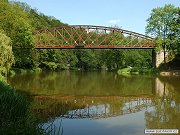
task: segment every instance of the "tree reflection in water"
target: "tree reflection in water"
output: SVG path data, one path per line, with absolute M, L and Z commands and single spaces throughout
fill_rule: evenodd
M 178 80 L 180 83 L 180 78 L 178 77 L 168 78 L 170 77 L 160 77 L 159 79 L 162 84 L 163 87 L 160 88 L 156 91 L 162 90 L 161 94 L 157 96 L 154 100 L 154 106 L 152 110 L 148 111 L 147 110 L 145 114 L 146 122 L 146 127 L 150 129 L 180 129 L 180 91 L 178 83 L 177 85 Z
M 60 119 L 64 119 L 66 127 L 66 132 L 69 128 L 73 128 L 79 134 L 82 125 L 85 131 L 87 127 L 83 124 L 90 122 L 88 121 L 93 119 L 94 123 L 90 125 L 96 129 L 100 121 L 102 122 L 98 131 L 105 131 L 101 134 L 107 134 L 106 125 L 107 120 L 116 124 L 110 128 L 118 134 L 120 129 L 126 131 L 124 132 L 133 131 L 137 135 L 143 132 L 141 128 L 157 129 L 161 128 L 165 129 L 170 128 L 175 128 L 179 129 L 180 127 L 179 120 L 180 122 L 180 77 L 158 77 L 142 75 L 132 76 L 118 76 L 114 73 L 94 72 L 74 72 L 64 71 L 66 72 L 54 73 L 45 73 L 35 74 L 17 75 L 13 78 L 9 78 L 8 82 L 17 89 L 21 89 L 26 92 L 30 93 L 34 96 L 34 100 L 32 108 L 35 114 L 40 117 L 40 123 L 45 125 L 50 122 L 57 121 Z M 115 122 L 114 116 L 118 119 L 124 118 L 124 122 L 121 121 Z M 133 123 L 128 118 L 137 119 Z M 55 122 L 49 124 L 51 125 L 55 124 L 57 127 L 59 124 Z M 71 125 L 72 122 L 76 122 L 82 119 L 82 121 Z M 126 128 L 120 128 L 123 126 L 129 126 Z M 131 130 L 133 126 L 134 130 Z

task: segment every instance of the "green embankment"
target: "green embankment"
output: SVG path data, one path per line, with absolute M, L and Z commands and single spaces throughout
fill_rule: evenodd
M 155 68 L 145 68 L 131 67 L 126 67 L 128 68 L 123 68 L 118 70 L 117 73 L 120 75 L 128 75 L 133 74 L 131 75 L 145 74 L 158 74 L 159 72 L 159 70 Z

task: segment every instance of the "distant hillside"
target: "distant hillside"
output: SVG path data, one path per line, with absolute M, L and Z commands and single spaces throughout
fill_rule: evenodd
M 12 4 L 17 4 L 22 10 L 24 12 L 28 14 L 28 18 L 30 21 L 32 26 L 36 29 L 50 28 L 51 27 L 60 26 L 69 25 L 64 23 L 52 16 L 48 16 L 40 12 L 36 9 L 30 7 L 28 4 L 20 2 L 9 2 Z

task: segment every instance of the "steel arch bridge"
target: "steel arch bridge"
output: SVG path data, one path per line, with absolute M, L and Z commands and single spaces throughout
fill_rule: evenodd
M 84 25 L 74 25 L 70 26 L 56 27 L 49 29 L 45 29 L 36 31 L 34 36 L 35 42 L 35 47 L 33 48 L 40 49 L 73 49 L 77 48 L 92 49 L 154 49 L 155 47 L 154 39 L 151 37 L 145 35 L 130 31 L 117 28 L 100 26 Z

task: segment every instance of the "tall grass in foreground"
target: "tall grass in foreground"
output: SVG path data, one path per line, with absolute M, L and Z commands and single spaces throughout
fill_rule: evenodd
M 62 135 L 63 133 L 62 121 L 60 122 L 58 127 L 55 126 L 54 123 L 51 124 L 45 128 L 42 127 L 44 126 L 39 126 L 38 119 L 40 119 L 36 116 L 34 114 L 31 107 L 32 99 L 26 94 L 20 93 L 16 91 L 10 86 L 4 82 L 0 81 L 0 135 Z
M 8 85 L 3 82 L 0 82 L 0 135 L 35 135 L 44 134 L 42 129 L 37 126 L 36 119 L 33 115 L 29 109 L 30 107 L 31 99 L 27 96 L 24 94 L 19 93 L 14 90 Z

